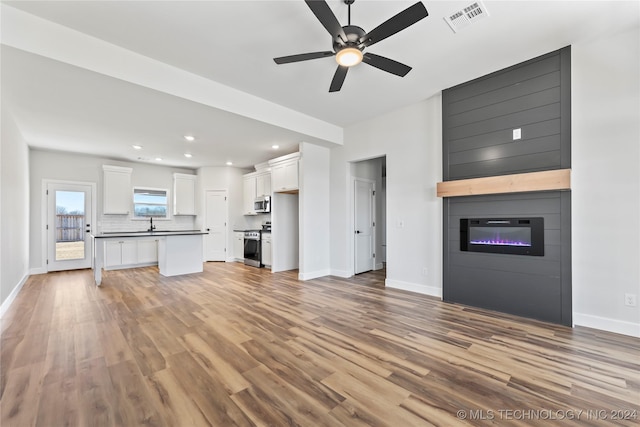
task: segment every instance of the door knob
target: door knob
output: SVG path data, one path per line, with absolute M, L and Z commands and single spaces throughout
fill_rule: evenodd
M 362 232 L 360 230 L 356 230 L 355 232 L 356 234 L 360 234 Z

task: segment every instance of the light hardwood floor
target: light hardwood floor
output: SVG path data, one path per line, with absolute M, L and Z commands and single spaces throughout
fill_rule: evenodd
M 205 273 L 164 279 L 154 267 L 106 272 L 101 288 L 94 287 L 90 270 L 31 276 L 2 321 L 0 370 L 1 426 L 308 426 L 551 425 L 637 425 L 640 417 L 640 339 L 581 328 L 573 329 L 443 302 L 430 297 L 384 288 L 382 274 L 369 273 L 350 279 L 330 277 L 302 282 L 296 280 L 297 272 L 275 273 L 235 263 L 206 263 Z

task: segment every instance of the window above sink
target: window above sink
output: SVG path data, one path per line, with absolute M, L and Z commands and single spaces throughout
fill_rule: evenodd
M 167 219 L 169 214 L 168 211 L 168 190 L 164 189 L 159 189 L 135 187 L 133 192 L 134 214 L 134 219 L 145 219 L 150 218 Z

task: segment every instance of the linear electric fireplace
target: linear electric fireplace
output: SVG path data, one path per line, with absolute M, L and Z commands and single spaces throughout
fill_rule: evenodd
M 486 218 L 460 219 L 460 251 L 483 252 L 505 254 L 544 256 L 544 217 L 534 218 Z

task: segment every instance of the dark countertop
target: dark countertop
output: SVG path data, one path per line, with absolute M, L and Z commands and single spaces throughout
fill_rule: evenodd
M 91 237 L 98 239 L 118 238 L 131 237 L 163 236 L 186 235 L 203 235 L 209 233 L 205 231 L 195 230 L 156 230 L 151 232 L 147 231 L 136 231 L 130 232 L 126 231 L 118 232 L 106 232 L 95 234 L 91 234 Z

